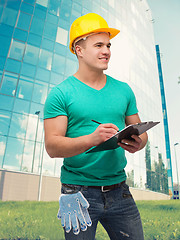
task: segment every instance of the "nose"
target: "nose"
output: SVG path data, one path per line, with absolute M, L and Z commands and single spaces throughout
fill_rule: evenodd
M 110 55 L 111 53 L 110 48 L 108 46 L 104 45 L 102 49 L 103 51 L 102 50 L 103 54 Z

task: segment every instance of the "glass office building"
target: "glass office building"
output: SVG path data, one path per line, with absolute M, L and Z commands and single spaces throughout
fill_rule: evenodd
M 112 40 L 112 57 L 107 74 L 127 83 L 131 86 L 136 96 L 140 115 L 142 121 L 152 120 L 161 122 L 158 126 L 149 131 L 149 140 L 146 148 L 135 154 L 127 154 L 128 162 L 126 169 L 129 184 L 134 187 L 167 193 L 167 179 L 164 132 L 159 83 L 151 12 L 146 0 L 38 0 L 0 0 L 0 7 L 0 165 L 1 169 L 5 169 L 39 174 L 41 170 L 44 175 L 59 176 L 63 159 L 51 159 L 47 154 L 44 147 L 43 122 L 43 107 L 49 91 L 56 85 L 74 73 L 78 68 L 77 58 L 69 50 L 69 29 L 72 22 L 78 17 L 90 12 L 98 13 L 106 19 L 110 27 L 114 27 L 121 30 L 120 34 Z

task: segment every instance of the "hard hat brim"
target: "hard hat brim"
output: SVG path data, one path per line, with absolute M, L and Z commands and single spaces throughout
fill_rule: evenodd
M 84 33 L 81 37 L 85 36 L 86 34 L 86 36 L 91 33 L 95 33 L 106 32 L 110 34 L 110 39 L 114 38 L 120 31 L 120 30 L 113 28 L 101 28 L 97 29 L 92 31 L 93 32 L 88 32 Z M 76 39 L 75 40 L 70 42 L 69 47 L 70 51 L 74 54 L 76 53 L 73 51 L 73 44 Z

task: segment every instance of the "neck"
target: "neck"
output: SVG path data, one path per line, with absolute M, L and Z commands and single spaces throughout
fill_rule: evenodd
M 88 68 L 88 69 L 84 67 L 80 67 L 80 65 L 78 71 L 73 75 L 81 81 L 88 85 L 101 85 L 106 83 L 106 76 L 103 72 L 103 70 L 91 69 Z

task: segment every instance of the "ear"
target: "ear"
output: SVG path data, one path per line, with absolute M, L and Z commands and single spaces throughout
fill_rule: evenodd
M 78 57 L 82 57 L 82 47 L 80 45 L 76 45 L 75 48 L 76 54 Z

